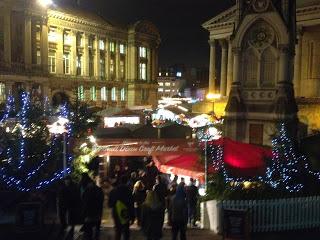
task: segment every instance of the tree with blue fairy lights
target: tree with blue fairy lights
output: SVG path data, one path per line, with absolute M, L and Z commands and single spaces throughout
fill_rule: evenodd
M 4 113 L 0 117 L 0 127 L 3 137 L 7 141 L 1 141 L 0 162 L 0 184 L 20 191 L 27 192 L 41 189 L 64 177 L 64 173 L 59 163 L 62 158 L 62 137 L 57 135 L 51 135 L 48 130 L 49 120 L 62 115 L 68 118 L 68 112 L 66 107 L 62 107 L 55 116 L 51 115 L 52 112 L 47 103 L 42 106 L 38 104 L 32 104 L 29 93 L 22 92 L 16 102 L 11 95 L 8 98 Z M 67 134 L 70 136 L 70 126 Z M 67 156 L 70 162 L 72 156 Z M 66 171 L 70 172 L 69 167 Z

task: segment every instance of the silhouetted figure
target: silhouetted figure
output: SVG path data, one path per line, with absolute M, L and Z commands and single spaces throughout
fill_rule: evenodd
M 162 235 L 162 224 L 163 224 L 161 220 L 162 214 L 163 209 L 162 204 L 159 200 L 157 194 L 153 191 L 148 191 L 147 196 L 145 201 L 142 205 L 142 220 L 141 224 L 143 232 L 148 240 L 156 240 L 161 239 Z
M 134 220 L 134 206 L 132 194 L 127 184 L 127 179 L 125 176 L 121 176 L 120 184 L 110 192 L 109 200 L 108 204 L 111 209 L 112 207 L 112 215 L 114 220 L 115 226 L 115 239 L 120 240 L 122 235 L 124 235 L 124 239 L 126 240 L 130 239 L 130 233 L 129 228 L 130 224 L 133 224 Z
M 76 223 L 77 211 L 78 204 L 80 204 L 80 194 L 79 190 L 77 186 L 72 180 L 70 176 L 67 176 L 63 181 L 62 187 L 61 188 L 58 194 L 58 205 L 59 215 L 61 226 L 61 230 L 63 230 L 68 226 L 66 225 L 71 225 L 73 228 Z
M 186 195 L 184 188 L 182 186 L 178 186 L 176 193 L 172 198 L 171 201 L 170 208 L 170 216 L 169 214 L 170 221 L 172 225 L 172 240 L 176 240 L 179 233 L 180 233 L 180 239 L 182 240 L 186 240 L 186 231 L 187 227 L 188 215 L 187 202 L 185 197 Z
M 141 206 L 145 200 L 146 196 L 146 191 L 142 182 L 143 181 L 137 181 L 134 186 L 133 191 L 134 206 L 135 210 L 135 215 L 137 219 L 138 226 L 141 226 Z
M 156 183 L 153 188 L 153 189 L 157 196 L 160 202 L 162 207 L 162 211 L 161 218 L 162 225 L 163 227 L 165 211 L 166 207 L 166 199 L 168 191 L 167 190 L 167 186 L 162 180 L 161 176 L 159 175 L 157 175 L 156 178 Z
M 99 187 L 91 180 L 88 184 L 86 189 L 83 195 L 83 204 L 84 228 L 83 226 L 84 234 L 84 239 L 86 240 L 90 240 L 94 239 L 97 240 L 99 239 L 101 222 L 103 209 L 104 195 L 104 194 L 101 188 Z M 95 231 L 93 233 L 93 229 L 94 227 Z
M 195 182 L 193 178 L 190 178 L 190 185 L 186 187 L 187 198 L 188 210 L 188 223 L 191 225 L 196 226 L 196 215 L 197 211 L 198 193 L 198 188 L 199 187 L 195 186 Z

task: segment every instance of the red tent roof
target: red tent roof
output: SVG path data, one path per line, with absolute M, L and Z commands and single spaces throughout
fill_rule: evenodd
M 266 165 L 264 158 L 268 157 L 272 157 L 272 150 L 249 144 L 239 142 L 226 138 L 221 138 L 221 139 L 209 142 L 208 145 L 221 145 L 224 151 L 223 160 L 226 167 L 231 174 L 231 175 L 241 177 L 250 177 L 265 173 Z M 198 154 L 192 153 L 194 154 L 176 155 L 166 155 L 154 157 L 155 162 L 160 171 L 173 174 L 189 176 L 198 179 L 202 182 L 204 181 L 204 164 L 201 163 Z M 214 173 L 215 171 L 213 167 L 210 163 L 210 159 L 208 159 L 208 168 L 209 173 Z M 204 143 L 200 144 L 203 146 Z

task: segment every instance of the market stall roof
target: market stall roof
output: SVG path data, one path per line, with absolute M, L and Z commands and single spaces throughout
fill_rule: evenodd
M 140 138 L 144 139 L 151 138 L 158 138 L 158 133 L 159 129 L 156 128 L 151 125 L 144 125 L 139 128 L 135 130 L 134 130 L 132 134 L 134 138 Z
M 113 128 L 98 128 L 95 132 L 94 134 L 96 138 L 100 139 L 117 138 L 117 139 L 122 138 L 132 138 L 132 133 L 129 128 L 123 127 L 115 127 Z

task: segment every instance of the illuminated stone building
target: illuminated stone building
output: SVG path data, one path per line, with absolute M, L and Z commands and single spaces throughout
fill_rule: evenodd
M 147 105 L 145 104 L 156 106 L 158 86 L 156 80 L 158 72 L 158 49 L 160 38 L 158 30 L 150 21 L 140 21 L 125 27 L 114 25 L 94 14 L 75 8 L 60 7 L 55 5 L 47 6 L 42 6 L 38 0 L 0 0 L 0 101 L 4 102 L 9 93 L 16 94 L 21 89 L 27 90 L 34 97 L 42 98 L 47 97 L 55 103 L 67 100 L 72 101 L 77 97 L 81 101 L 85 101 L 100 107 L 125 107 Z
M 297 120 L 307 125 L 310 130 L 319 128 L 320 108 L 320 57 L 320 1 L 310 0 L 293 1 L 285 0 L 255 0 L 247 1 L 237 0 L 236 5 L 203 24 L 204 28 L 210 32 L 210 62 L 209 91 L 213 93 L 219 93 L 225 102 L 226 135 L 235 139 L 256 144 L 270 144 L 270 137 L 275 131 L 275 123 L 286 121 L 297 127 Z M 217 61 L 216 52 L 221 50 L 221 59 Z M 220 75 L 220 79 L 215 78 Z

